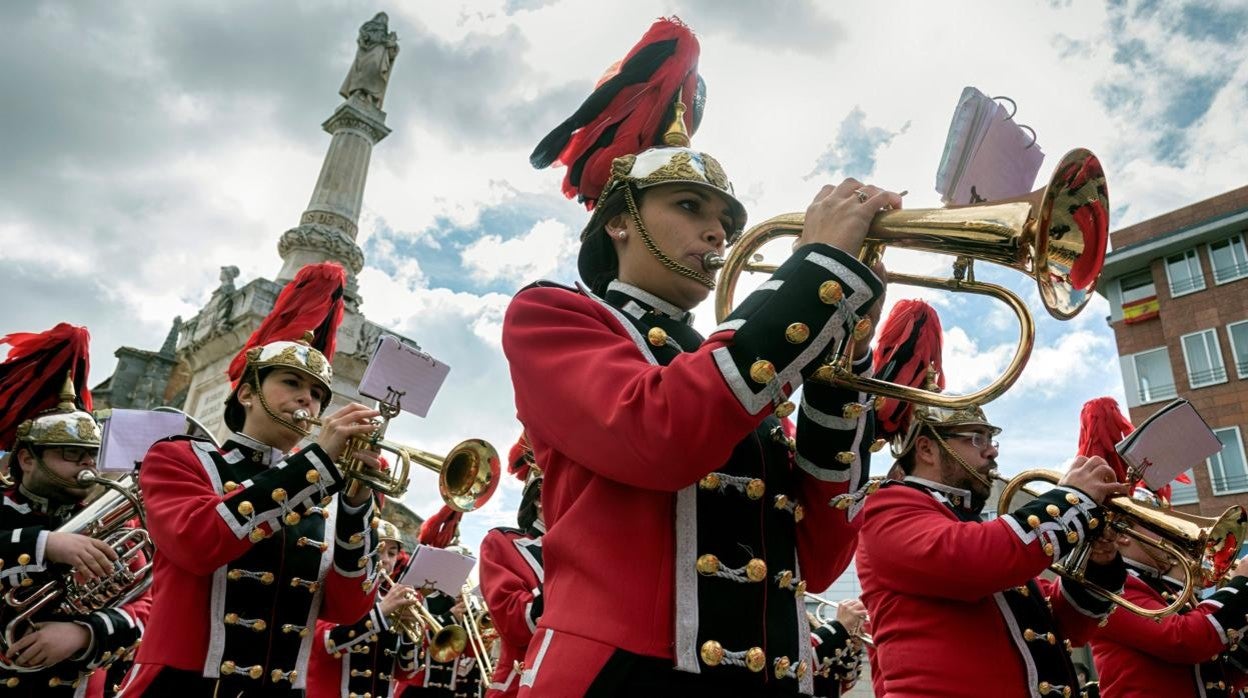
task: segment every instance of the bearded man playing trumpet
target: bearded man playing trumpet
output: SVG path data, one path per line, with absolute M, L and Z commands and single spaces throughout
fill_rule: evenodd
M 364 616 L 374 604 L 377 538 L 371 523 L 375 507 L 371 490 L 362 488 L 352 496 L 339 496 L 345 480 L 335 464 L 350 437 L 371 432 L 377 411 L 350 403 L 324 420 L 316 440 L 291 453 L 308 432 L 294 414 L 303 409 L 315 417 L 330 403 L 334 338 L 342 314 L 345 273 L 340 266 L 327 263 L 304 267 L 282 291 L 274 307 L 232 363 L 228 373 L 234 385 L 225 403 L 225 424 L 235 432 L 219 448 L 205 440 L 179 436 L 157 442 L 148 452 L 141 467 L 141 484 L 151 536 L 158 549 L 154 569 L 152 621 L 121 696 L 302 696 L 316 619 L 348 624 Z M 376 468 L 374 453 L 357 454 Z
M 118 553 L 104 541 L 74 532 L 58 530 L 80 510 L 93 487 L 78 483 L 80 473 L 94 473 L 102 433 L 90 412 L 91 398 L 87 389 L 89 336 L 86 329 L 62 323 L 44 333 L 12 334 L 0 340 L 11 347 L 0 372 L 0 450 L 10 451 L 11 486 L 5 488 L 0 514 L 0 587 L 9 595 L 0 607 L 0 691 L 6 696 L 103 696 L 106 670 L 138 642 L 151 602 L 145 593 L 86 614 L 59 612 L 69 578 L 83 583 L 102 582 L 114 575 Z M 22 621 L 17 608 L 9 605 L 49 598 L 49 591 L 60 596 Z
M 1081 644 L 1112 607 L 1080 584 L 1063 579 L 1053 582 L 1036 578 L 1050 565 L 1106 529 L 1102 500 L 1125 490 L 1103 459 L 1079 457 L 1054 489 L 993 520 L 981 521 L 981 513 L 992 489 L 1000 432 L 977 406 L 956 410 L 917 405 L 898 421 L 899 433 L 893 451 L 905 479 L 886 483 L 866 501 L 857 562 L 875 645 L 873 676 L 877 694 L 891 697 L 1002 698 L 1075 695 L 1079 687 L 1068 652 L 1072 643 Z M 932 374 L 939 366 L 940 322 L 929 305 L 913 302 L 890 315 L 877 350 L 876 366 L 883 375 L 906 366 L 920 368 L 909 375 Z M 1109 590 L 1120 590 L 1126 574 L 1113 541 L 1095 542 L 1086 578 Z M 886 404 L 880 414 L 895 414 Z

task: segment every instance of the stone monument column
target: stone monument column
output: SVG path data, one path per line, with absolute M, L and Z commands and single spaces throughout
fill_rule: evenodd
M 356 240 L 364 189 L 373 146 L 391 133 L 385 122 L 386 114 L 381 108 L 393 61 L 398 52 L 397 35 L 388 31 L 388 17 L 379 13 L 360 28 L 356 58 L 340 90 L 345 100 L 322 125 L 332 139 L 310 201 L 297 226 L 285 232 L 279 241 L 278 250 L 284 262 L 276 280 L 280 283 L 289 282 L 304 265 L 326 261 L 340 262 L 348 272 L 347 304 L 357 310 L 360 302 L 356 277 L 364 265 L 363 253 Z

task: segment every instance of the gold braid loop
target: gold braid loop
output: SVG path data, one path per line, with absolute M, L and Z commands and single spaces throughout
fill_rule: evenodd
M 642 221 L 633 196 L 632 187 L 625 184 L 625 197 L 627 208 L 643 242 L 652 255 L 668 269 L 682 276 L 698 282 L 710 290 L 714 290 L 716 286 L 714 278 L 706 274 L 695 270 L 672 259 L 661 251 L 650 236 Z

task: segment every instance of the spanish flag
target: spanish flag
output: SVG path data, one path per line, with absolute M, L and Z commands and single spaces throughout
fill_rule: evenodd
M 1124 322 L 1128 324 L 1133 324 L 1146 321 L 1155 318 L 1159 316 L 1160 305 L 1156 294 L 1148 297 L 1125 303 L 1122 305 Z

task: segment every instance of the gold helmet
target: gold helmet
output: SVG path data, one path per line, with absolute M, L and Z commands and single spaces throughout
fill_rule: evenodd
M 42 447 L 77 446 L 98 449 L 101 444 L 101 431 L 99 425 L 93 416 L 77 407 L 77 399 L 72 378 L 67 375 L 60 396 L 60 401 L 55 409 L 27 420 L 18 425 L 16 433 L 16 440 L 18 444 Z

